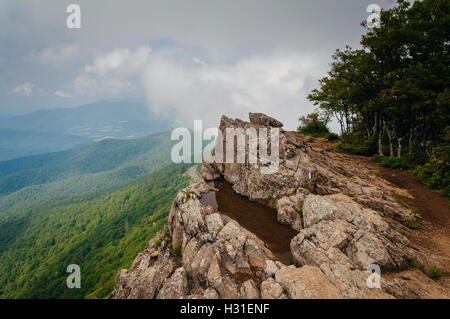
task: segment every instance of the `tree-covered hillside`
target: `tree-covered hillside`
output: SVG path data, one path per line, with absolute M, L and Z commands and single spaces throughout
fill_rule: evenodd
M 124 140 L 108 139 L 81 146 L 70 150 L 21 158 L 8 161 L 0 162 L 0 212 L 20 208 L 35 202 L 93 192 L 129 181 L 157 170 L 170 163 L 170 150 L 172 144 L 168 133 L 156 133 L 156 134 L 133 140 Z
M 14 213 L 0 217 L 0 298 L 67 298 L 106 297 L 115 285 L 115 276 L 120 269 L 129 267 L 136 255 L 166 222 L 171 203 L 178 190 L 186 185 L 190 179 L 185 173 L 189 165 L 170 165 L 157 172 L 109 194 L 102 193 L 37 203 Z M 78 264 L 81 268 L 81 289 L 70 289 L 66 287 L 66 267 L 70 264 Z

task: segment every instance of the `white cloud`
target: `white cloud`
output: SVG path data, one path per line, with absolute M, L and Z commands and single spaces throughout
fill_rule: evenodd
M 27 96 L 31 94 L 34 86 L 34 84 L 27 82 L 13 88 L 9 93 L 12 94 L 18 94 L 22 95 Z
M 95 57 L 93 63 L 86 66 L 73 82 L 75 92 L 80 95 L 95 95 L 130 93 L 136 83 L 141 85 L 137 90 L 143 90 L 149 106 L 154 113 L 172 120 L 175 125 L 192 126 L 194 119 L 202 119 L 207 126 L 217 126 L 222 114 L 235 117 L 247 118 L 249 112 L 263 112 L 282 120 L 287 128 L 292 129 L 296 128 L 298 115 L 314 110 L 312 104 L 307 101 L 306 96 L 310 92 L 312 82 L 324 73 L 319 56 L 285 52 L 277 52 L 261 55 L 255 55 L 240 59 L 231 64 L 215 63 L 208 63 L 195 57 L 186 60 L 180 59 L 178 52 L 163 49 L 154 52 L 146 45 L 133 50 L 120 49 Z
M 30 60 L 44 65 L 49 65 L 58 66 L 71 60 L 78 54 L 79 50 L 79 46 L 76 44 L 70 44 L 66 45 L 60 45 L 53 47 L 47 48 L 39 52 L 35 52 L 30 56 Z
M 73 82 L 75 92 L 80 95 L 88 95 L 93 96 L 103 94 L 111 94 L 116 95 L 132 88 L 131 84 L 140 74 L 143 68 L 149 61 L 151 53 L 151 48 L 147 46 L 142 46 L 135 50 L 119 49 L 105 54 L 97 55 L 92 64 L 85 66 L 83 70 L 76 78 Z
M 71 98 L 72 96 L 71 94 L 61 90 L 57 90 L 59 91 L 55 91 L 54 94 L 55 95 L 59 97 L 66 98 Z
M 209 64 L 196 59 L 193 64 L 179 62 L 163 56 L 151 59 L 148 64 L 142 77 L 145 91 L 152 111 L 173 118 L 176 124 L 189 126 L 193 124 L 193 120 L 201 118 L 207 126 L 218 126 L 221 114 L 247 119 L 249 112 L 262 112 L 273 116 L 283 121 L 287 128 L 294 129 L 298 123 L 298 114 L 304 114 L 313 110 L 312 104 L 307 101 L 306 97 L 310 89 L 310 78 L 320 78 L 322 73 L 319 58 L 315 56 L 290 53 L 273 53 L 266 55 L 255 55 L 239 60 L 231 65 L 219 64 Z

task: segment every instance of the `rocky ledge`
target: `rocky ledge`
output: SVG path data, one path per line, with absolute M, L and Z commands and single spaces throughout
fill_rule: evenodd
M 220 163 L 202 164 L 202 179 L 194 180 L 188 187 L 180 191 L 174 200 L 169 215 L 167 228 L 150 241 L 146 249 L 138 254 L 131 267 L 118 273 L 116 286 L 110 298 L 370 298 L 449 298 L 448 291 L 410 266 L 424 257 L 401 232 L 405 228 L 400 221 L 418 219 L 415 214 L 397 202 L 398 196 L 410 196 L 407 192 L 376 176 L 374 172 L 312 142 L 311 138 L 281 129 L 282 123 L 263 114 L 250 114 L 250 122 L 222 117 L 219 128 L 226 137 L 225 128 L 259 128 L 264 127 L 280 129 L 280 166 L 277 173 L 269 175 L 261 174 L 262 163 L 224 164 Z M 232 184 L 235 192 L 276 209 L 278 222 L 292 227 L 298 233 L 291 241 L 290 247 L 294 265 L 285 265 L 278 261 L 263 241 L 233 220 L 200 201 L 201 195 L 215 190 L 205 182 L 222 177 Z M 369 289 L 366 283 L 369 273 L 366 268 L 372 264 L 378 264 L 382 271 L 381 289 Z

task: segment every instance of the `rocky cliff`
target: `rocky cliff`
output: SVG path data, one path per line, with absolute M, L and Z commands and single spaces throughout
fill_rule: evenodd
M 399 196 L 410 196 L 407 192 L 380 178 L 368 168 L 346 159 L 301 134 L 280 129 L 280 166 L 276 174 L 261 174 L 265 162 L 234 164 L 215 163 L 202 165 L 202 178 L 195 180 L 185 189 L 181 190 L 173 201 L 166 230 L 150 241 L 146 249 L 138 254 L 130 269 L 120 271 L 111 298 L 392 298 L 449 297 L 448 291 L 418 271 L 409 266 L 425 257 L 402 233 L 402 220 L 414 221 L 418 216 L 397 202 Z M 276 209 L 278 223 L 291 226 L 297 235 L 291 239 L 292 266 L 279 262 L 261 239 L 234 220 L 202 202 L 203 195 L 216 190 L 206 183 L 221 177 L 232 184 L 234 192 Z M 283 123 L 262 114 L 250 114 L 250 122 L 222 117 L 219 130 L 225 135 L 226 128 L 281 128 Z M 382 271 L 381 289 L 367 288 L 367 267 L 372 264 L 378 264 Z

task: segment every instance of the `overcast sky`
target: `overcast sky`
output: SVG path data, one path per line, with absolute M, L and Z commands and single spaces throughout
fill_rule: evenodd
M 244 118 L 252 111 L 266 112 L 284 122 L 287 128 L 294 129 L 299 116 L 315 109 L 305 97 L 317 84 L 317 80 L 326 75 L 332 53 L 347 44 L 356 47 L 364 30 L 359 24 L 367 18 L 366 7 L 374 2 L 386 9 L 395 5 L 393 0 L 221 0 L 157 0 L 104 1 L 60 0 L 0 0 L 0 114 L 19 114 L 42 108 L 68 107 L 105 99 L 118 98 L 131 98 L 143 101 L 160 116 L 177 113 L 176 124 L 188 126 L 194 119 L 203 119 L 209 125 L 216 125 L 221 114 Z M 81 29 L 67 29 L 66 24 L 66 8 L 72 2 L 81 6 Z

